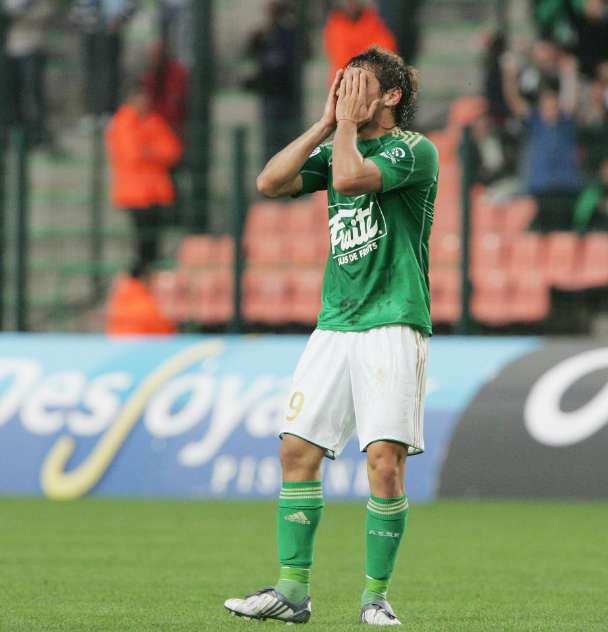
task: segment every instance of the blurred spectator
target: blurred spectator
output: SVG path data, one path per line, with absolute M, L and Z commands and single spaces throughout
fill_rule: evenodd
M 84 85 L 85 89 L 84 100 L 85 111 L 90 114 L 114 113 L 120 101 L 120 91 L 122 80 L 122 57 L 124 28 L 138 7 L 138 0 L 74 0 L 69 18 L 82 30 L 82 42 L 84 62 Z
M 135 243 L 135 264 L 145 267 L 158 258 L 162 208 L 172 204 L 175 198 L 175 191 L 170 176 L 170 168 L 178 162 L 182 153 L 182 143 L 161 116 L 152 112 L 149 98 L 143 88 L 138 88 L 131 96 L 128 102 L 119 109 L 111 121 L 107 133 L 107 142 L 112 178 L 111 198 L 115 206 L 128 212 L 134 227 Z
M 563 0 L 568 10 L 568 14 L 576 34 L 576 44 L 575 48 L 581 71 L 589 79 L 595 78 L 598 67 L 602 62 L 608 61 L 608 3 L 604 0 Z
M 471 158 L 472 178 L 474 182 L 482 184 L 489 188 L 488 194 L 495 199 L 501 197 L 509 197 L 517 192 L 519 186 L 517 178 L 515 177 L 516 167 L 515 153 L 513 144 L 502 129 L 494 124 L 492 118 L 488 113 L 484 113 L 475 120 L 472 125 L 472 154 Z
M 499 31 L 493 31 L 484 36 L 483 49 L 483 91 L 488 103 L 488 112 L 493 121 L 500 124 L 507 118 L 510 112 L 504 96 L 503 89 L 501 63 L 501 59 L 506 50 L 507 44 L 505 35 Z
M 254 75 L 246 79 L 245 87 L 261 96 L 265 159 L 269 159 L 292 140 L 298 133 L 297 127 L 301 114 L 301 99 L 300 78 L 295 70 L 297 66 L 296 27 L 290 4 L 280 0 L 274 0 L 267 5 L 266 26 L 251 35 L 246 50 L 248 57 L 254 61 L 256 68 Z
M 149 275 L 147 269 L 137 265 L 126 275 L 122 275 L 116 279 L 110 294 L 106 310 L 106 331 L 108 335 L 168 335 L 176 333 L 175 325 L 162 311 L 149 286 Z
M 586 97 L 582 100 L 583 106 L 579 114 L 579 125 L 578 136 L 580 145 L 584 148 L 583 159 L 583 165 L 587 173 L 594 173 L 605 154 L 608 146 L 608 85 L 604 85 L 603 81 L 597 80 L 588 85 Z
M 376 45 L 397 53 L 397 44 L 395 38 L 375 9 L 368 6 L 364 0 L 340 0 L 338 8 L 332 11 L 329 16 L 324 31 L 325 46 L 330 65 L 329 77 L 332 81 L 337 70 L 344 67 L 350 59 L 373 45 Z
M 587 98 L 585 98 L 579 114 L 581 124 L 588 126 L 601 126 L 606 122 L 608 111 L 608 88 L 604 86 L 601 81 L 595 81 L 589 84 Z
M 189 79 L 188 72 L 184 65 L 172 58 L 166 46 L 162 42 L 151 44 L 149 54 L 150 62 L 148 68 L 143 77 L 143 84 L 150 100 L 152 111 L 160 114 L 180 138 L 183 138 L 186 115 L 186 109 Z
M 582 192 L 577 201 L 574 213 L 574 228 L 580 233 L 595 231 L 608 231 L 608 158 L 604 158 L 599 167 L 596 181 L 588 185 Z
M 505 96 L 514 114 L 522 118 L 527 128 L 528 144 L 526 190 L 537 199 L 539 211 L 533 226 L 541 231 L 564 230 L 571 226 L 572 207 L 580 185 L 580 175 L 577 157 L 575 114 L 578 98 L 578 75 L 576 61 L 572 56 L 564 56 L 561 61 L 561 76 L 559 93 L 552 85 L 542 86 L 537 106 L 532 106 L 520 95 L 517 84 L 517 67 L 509 57 L 504 60 L 504 84 Z
M 560 60 L 560 49 L 552 42 L 548 40 L 540 40 L 533 43 L 530 58 L 524 62 L 519 73 L 519 90 L 521 94 L 529 103 L 533 104 L 537 103 L 540 92 L 543 87 L 550 86 L 556 90 L 559 88 L 560 72 L 559 60 Z
M 572 45 L 576 36 L 571 21 L 567 5 L 570 0 L 532 0 L 532 5 L 533 15 L 537 30 L 538 35 L 541 39 L 551 41 L 564 47 L 568 47 Z M 581 10 L 587 0 L 571 0 L 576 10 Z
M 398 52 L 409 65 L 414 64 L 416 60 L 420 46 L 420 39 L 421 29 L 419 16 L 424 0 L 378 0 L 379 11 L 382 18 L 396 38 Z
M 34 144 L 49 143 L 50 139 L 46 118 L 47 109 L 45 83 L 45 70 L 47 59 L 47 35 L 49 23 L 56 9 L 56 3 L 52 0 L 3 0 L 3 7 L 11 19 L 6 42 L 6 50 L 9 66 L 12 103 L 11 108 L 11 117 L 14 122 L 26 125 L 30 135 L 30 141 Z

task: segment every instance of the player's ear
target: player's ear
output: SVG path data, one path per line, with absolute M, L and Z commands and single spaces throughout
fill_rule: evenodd
M 400 101 L 402 96 L 402 90 L 399 88 L 392 88 L 385 93 L 383 101 L 385 106 L 389 107 L 393 107 L 397 105 Z

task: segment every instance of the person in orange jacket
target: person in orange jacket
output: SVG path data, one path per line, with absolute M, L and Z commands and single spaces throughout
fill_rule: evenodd
M 129 273 L 118 277 L 111 291 L 106 310 L 106 334 L 111 335 L 168 335 L 176 333 L 176 326 L 162 311 L 148 284 L 148 276 L 146 270 L 139 265 L 135 265 Z
M 187 100 L 189 84 L 189 74 L 187 68 L 173 56 L 165 44 L 161 42 L 151 43 L 148 53 L 149 62 L 148 67 L 142 78 L 142 84 L 150 100 L 152 110 L 161 115 L 181 140 L 184 136 L 187 112 Z
M 112 179 L 111 196 L 114 205 L 128 212 L 134 227 L 136 250 L 135 263 L 144 267 L 157 260 L 159 252 L 159 233 L 162 208 L 172 204 L 175 199 L 175 191 L 170 175 L 170 168 L 178 162 L 182 154 L 182 144 L 167 122 L 159 114 L 152 112 L 150 100 L 144 89 L 138 86 L 126 103 L 119 109 L 111 120 L 106 135 L 106 139 Z
M 397 52 L 397 44 L 394 36 L 375 9 L 368 6 L 364 0 L 340 0 L 338 8 L 330 13 L 324 30 L 324 42 L 330 65 L 329 76 L 331 82 L 335 76 L 337 70 L 344 67 L 350 59 L 372 46 L 376 45 L 393 52 Z

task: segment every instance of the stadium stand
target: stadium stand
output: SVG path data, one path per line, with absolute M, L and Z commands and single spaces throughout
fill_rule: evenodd
M 501 203 L 492 202 L 482 185 L 475 185 L 472 194 L 470 279 L 472 283 L 471 313 L 478 324 L 492 328 L 501 328 L 520 324 L 543 323 L 552 316 L 552 289 L 573 292 L 608 285 L 608 235 L 593 233 L 581 237 L 569 231 L 545 234 L 526 232 L 536 213 L 535 201 L 526 195 Z M 243 281 L 243 317 L 249 324 L 264 327 L 313 326 L 319 309 L 323 267 L 328 251 L 326 220 L 326 195 L 320 192 L 302 200 L 285 202 L 257 201 L 248 210 L 243 243 L 247 267 Z M 462 127 L 472 122 L 486 106 L 481 97 L 464 97 L 454 102 L 445 129 L 429 134 L 440 149 L 442 161 L 435 219 L 431 241 L 431 288 L 433 321 L 440 327 L 452 328 L 461 317 L 461 176 L 458 153 Z M 179 249 L 176 270 L 159 272 L 155 282 L 157 296 L 172 317 L 206 327 L 226 325 L 232 317 L 234 243 L 230 236 L 197 235 L 184 238 Z

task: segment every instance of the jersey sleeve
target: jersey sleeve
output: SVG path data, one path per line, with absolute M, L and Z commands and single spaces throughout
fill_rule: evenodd
M 438 171 L 438 153 L 433 143 L 425 137 L 419 137 L 409 141 L 397 140 L 388 145 L 380 154 L 368 157 L 378 166 L 381 173 L 382 181 L 382 193 L 400 189 L 430 185 L 437 179 Z
M 302 177 L 303 185 L 301 191 L 292 197 L 296 197 L 317 191 L 327 189 L 329 162 L 329 152 L 327 146 L 321 145 L 313 150 L 300 171 Z

